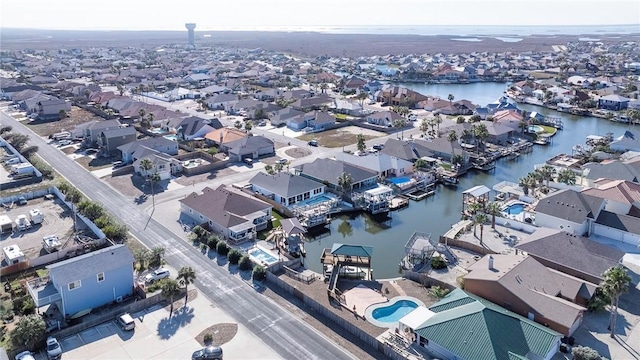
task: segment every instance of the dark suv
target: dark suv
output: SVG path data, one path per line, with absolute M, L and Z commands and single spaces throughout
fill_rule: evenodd
M 196 351 L 192 355 L 192 360 L 223 360 L 223 352 L 221 347 L 215 346 L 209 346 Z

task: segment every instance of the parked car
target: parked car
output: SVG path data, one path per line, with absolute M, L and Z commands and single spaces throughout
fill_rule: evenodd
M 283 165 L 287 163 L 289 161 L 286 159 L 278 159 L 277 162 L 279 164 L 283 164 Z
M 61 357 L 62 353 L 62 349 L 59 343 L 55 337 L 49 337 L 46 341 L 46 346 L 47 358 L 50 360 L 59 360 Z
M 311 146 L 317 147 L 318 145 L 318 144 L 317 140 L 312 140 L 308 142 L 308 145 Z
M 120 168 L 121 167 L 125 165 L 122 161 L 116 161 L 112 163 L 114 169 Z
M 253 163 L 253 159 L 249 158 L 243 158 L 243 162 L 248 165 L 251 166 Z
M 192 360 L 223 360 L 223 351 L 221 347 L 215 346 L 209 346 L 196 351 L 192 355 Z
M 85 153 L 88 154 L 95 154 L 99 152 L 99 150 L 94 148 L 89 148 L 85 150 Z
M 126 331 L 130 331 L 135 329 L 135 322 L 131 315 L 127 313 L 124 313 L 116 318 L 117 323 L 121 329 Z
M 20 196 L 16 202 L 18 205 L 27 205 L 28 202 L 26 198 L 22 196 L 21 197 Z
M 382 144 L 375 144 L 371 147 L 374 149 L 379 151 L 383 149 L 384 147 L 384 145 Z
M 34 356 L 32 355 L 34 354 L 29 351 L 23 351 L 15 356 L 15 360 L 35 360 Z
M 144 277 L 145 283 L 152 283 L 162 279 L 167 278 L 171 275 L 168 269 L 164 268 L 160 268 L 148 274 Z
M 58 146 L 65 146 L 73 144 L 73 141 L 68 139 L 64 139 L 66 140 L 61 140 L 58 142 Z

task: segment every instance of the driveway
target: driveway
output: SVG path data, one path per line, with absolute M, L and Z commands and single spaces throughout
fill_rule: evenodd
M 135 319 L 136 327 L 134 331 L 129 332 L 121 330 L 114 321 L 104 323 L 63 339 L 59 339 L 64 352 L 63 359 L 168 359 L 189 358 L 192 352 L 202 347 L 195 339 L 202 331 L 213 325 L 221 323 L 236 323 L 233 319 L 211 304 L 201 293 L 194 300 L 189 302 L 186 309 L 180 306 L 175 307 L 173 318 L 169 320 L 169 311 L 160 304 L 131 315 Z M 238 331 L 231 341 L 222 345 L 225 358 L 240 359 L 280 359 L 281 357 L 243 326 L 238 324 Z M 250 344 L 251 351 L 247 351 L 247 344 Z

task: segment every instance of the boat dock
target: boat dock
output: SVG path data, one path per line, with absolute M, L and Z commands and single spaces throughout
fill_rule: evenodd
M 402 196 L 396 196 L 390 200 L 390 207 L 389 205 L 390 210 L 398 210 L 409 206 L 409 202 L 408 199 Z

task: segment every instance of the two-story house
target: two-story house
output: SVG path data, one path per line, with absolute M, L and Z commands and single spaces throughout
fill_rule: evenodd
M 126 144 L 122 145 L 117 148 L 121 153 L 123 163 L 131 163 L 136 160 L 133 156 L 134 154 L 140 147 L 144 147 L 158 151 L 165 154 L 173 156 L 178 155 L 179 149 L 178 143 L 163 137 L 153 137 L 148 139 L 132 141 Z

